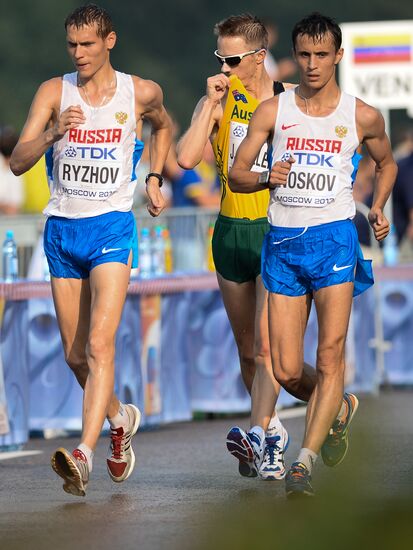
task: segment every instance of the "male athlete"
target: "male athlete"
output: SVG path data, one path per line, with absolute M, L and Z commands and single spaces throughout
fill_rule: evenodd
M 303 341 L 312 298 L 317 311 L 319 332 L 316 385 L 308 404 L 305 433 L 301 451 L 286 476 L 286 496 L 313 495 L 311 480 L 312 468 L 325 440 L 330 441 L 329 453 L 321 455 L 328 465 L 338 463 L 347 444 L 344 435 L 357 406 L 356 396 L 346 394 L 343 402 L 344 370 L 344 348 L 353 295 L 360 293 L 372 284 L 371 265 L 362 258 L 355 228 L 351 220 L 356 215 L 352 189 L 358 159 L 357 148 L 363 142 L 376 165 L 377 180 L 369 221 L 379 242 L 389 233 L 389 224 L 382 211 L 393 187 L 397 169 L 393 159 L 382 116 L 377 110 L 360 100 L 341 91 L 335 79 L 336 67 L 342 57 L 341 30 L 334 20 L 314 12 L 295 25 L 292 35 L 294 52 L 300 75 L 299 86 L 261 104 L 251 119 L 247 136 L 240 146 L 230 176 L 231 190 L 243 193 L 254 193 L 264 188 L 270 188 L 271 194 L 268 216 L 271 227 L 263 246 L 262 277 L 269 294 L 269 314 L 271 353 L 275 377 L 293 395 L 301 391 L 303 376 Z M 271 171 L 258 175 L 250 170 L 263 143 L 271 141 L 273 162 Z M 334 420 L 333 433 L 328 432 Z
M 149 212 L 155 217 L 163 210 L 164 202 L 160 189 L 162 168 L 170 145 L 171 124 L 163 105 L 162 90 L 153 82 L 115 71 L 110 62 L 110 53 L 117 41 L 109 13 L 92 4 L 76 9 L 65 21 L 67 48 L 77 72 L 44 82 L 36 93 L 24 129 L 10 161 L 14 174 L 21 174 L 33 166 L 48 149 L 47 159 L 51 196 L 45 211 L 47 218 L 44 240 L 44 246 L 50 269 L 53 296 L 66 360 L 84 391 L 82 436 L 79 446 L 71 453 L 60 447 L 51 458 L 52 467 L 64 481 L 64 491 L 84 497 L 93 463 L 93 455 L 105 417 L 110 421 L 111 443 L 107 460 L 108 473 L 114 482 L 122 482 L 132 473 L 135 459 L 130 440 L 139 427 L 140 413 L 136 406 L 121 404 L 114 394 L 114 372 L 115 338 L 127 290 L 131 266 L 136 258 L 136 228 L 131 208 L 136 179 L 134 175 L 143 147 L 139 138 L 144 117 L 152 124 L 153 134 L 151 145 L 151 172 L 146 179 Z
M 221 210 L 214 228 L 213 252 L 219 285 L 238 349 L 243 380 L 251 396 L 251 428 L 247 434 L 239 426 L 231 429 L 227 438 L 227 448 L 238 460 L 241 475 L 272 480 L 282 479 L 285 475 L 284 453 L 288 444 L 288 434 L 273 411 L 280 387 L 273 377 L 269 350 L 267 294 L 261 279 L 261 251 L 263 239 L 269 227 L 266 217 L 269 199 L 268 190 L 261 187 L 249 195 L 232 192 L 228 185 L 228 172 L 231 167 L 238 147 L 247 132 L 249 120 L 260 101 L 273 97 L 284 90 L 284 85 L 272 81 L 264 69 L 264 62 L 268 39 L 267 30 L 257 18 L 248 14 L 229 17 L 216 25 L 215 32 L 218 38 L 215 55 L 222 68 L 220 74 L 208 78 L 206 94 L 197 104 L 190 127 L 178 144 L 178 162 L 185 168 L 192 168 L 199 163 L 208 139 L 212 142 L 222 186 Z M 347 450 L 347 426 L 354 410 L 349 410 L 339 425 L 346 428 L 338 434 L 333 426 L 332 436 L 324 446 L 324 458 L 333 466 L 342 460 Z M 307 402 L 315 386 L 315 370 L 305 365 L 300 391 L 295 393 L 296 397 Z M 256 156 L 253 167 L 255 174 L 260 173 L 268 168 L 267 148 L 265 143 Z

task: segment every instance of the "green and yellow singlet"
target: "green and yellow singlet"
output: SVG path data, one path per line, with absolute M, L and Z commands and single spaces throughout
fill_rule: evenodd
M 218 174 L 220 178 L 222 192 L 220 214 L 232 218 L 253 220 L 266 217 L 269 201 L 269 189 L 251 193 L 233 193 L 228 184 L 228 173 L 233 164 L 238 147 L 246 135 L 249 122 L 253 113 L 259 104 L 259 100 L 248 93 L 239 78 L 234 75 L 230 75 L 230 85 L 222 119 L 216 136 L 212 144 L 216 161 Z M 257 172 L 261 172 L 268 169 L 267 144 L 264 144 L 251 170 Z

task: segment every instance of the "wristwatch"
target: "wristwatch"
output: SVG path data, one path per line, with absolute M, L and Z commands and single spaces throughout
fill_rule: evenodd
M 159 183 L 159 187 L 162 187 L 163 181 L 163 177 L 161 174 L 153 172 L 150 173 L 149 172 L 145 178 L 145 184 L 147 184 L 149 179 L 152 177 L 156 177 L 158 179 Z
M 258 183 L 266 187 L 267 186 L 268 186 L 269 181 L 269 177 L 270 173 L 269 170 L 265 170 L 265 171 L 259 173 L 258 179 Z

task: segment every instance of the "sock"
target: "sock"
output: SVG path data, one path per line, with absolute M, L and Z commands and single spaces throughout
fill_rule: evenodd
M 283 427 L 281 422 L 276 411 L 274 411 L 274 413 L 270 420 L 265 434 L 267 437 L 271 437 L 276 436 L 278 432 L 282 430 Z
M 265 433 L 262 427 L 257 425 L 255 426 L 253 426 L 249 431 L 249 433 L 253 433 L 259 437 L 260 438 L 261 442 L 263 442 L 265 437 Z
M 94 453 L 88 446 L 83 443 L 82 443 L 76 448 L 83 452 L 87 460 L 89 471 L 90 472 L 92 471 L 93 463 L 93 459 Z
M 127 428 L 129 424 L 129 418 L 127 413 L 122 403 L 119 403 L 119 410 L 117 414 L 113 417 L 108 419 L 110 426 L 115 429 L 121 427 Z
M 301 448 L 297 459 L 296 462 L 300 462 L 305 465 L 311 475 L 312 470 L 313 466 L 315 463 L 318 456 L 316 453 L 307 448 Z

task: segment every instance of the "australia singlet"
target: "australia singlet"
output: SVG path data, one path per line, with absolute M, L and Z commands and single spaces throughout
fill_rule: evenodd
M 71 105 L 80 105 L 86 117 L 85 123 L 67 131 L 65 135 L 50 148 L 46 155 L 46 161 L 51 197 L 44 211 L 47 216 L 60 216 L 68 218 L 81 218 L 99 215 L 114 211 L 131 211 L 136 183 L 135 170 L 142 154 L 143 144 L 136 136 L 135 94 L 132 76 L 116 71 L 116 92 L 108 103 L 99 107 L 92 107 L 85 102 L 79 92 L 76 73 L 67 74 L 63 76 L 60 114 Z
M 334 112 L 324 117 L 313 117 L 302 112 L 296 105 L 296 96 L 294 90 L 289 90 L 279 96 L 278 113 L 275 125 L 272 147 L 272 158 L 274 162 L 283 159 L 286 153 L 290 153 L 295 159 L 288 177 L 286 186 L 276 187 L 271 193 L 268 218 L 271 225 L 286 227 L 302 227 L 313 226 L 355 217 L 355 205 L 352 194 L 352 189 L 360 156 L 356 151 L 359 144 L 356 127 L 356 98 L 342 91 L 338 106 Z
M 227 99 L 219 129 L 212 144 L 222 188 L 220 214 L 232 218 L 253 220 L 266 217 L 268 208 L 269 196 L 268 190 L 259 191 L 251 194 L 232 192 L 228 184 L 228 173 L 233 164 L 237 150 L 241 142 L 247 134 L 248 125 L 253 113 L 259 104 L 259 100 L 248 93 L 238 77 L 231 75 Z M 260 172 L 268 169 L 268 160 L 267 143 L 262 148 L 251 170 L 256 172 Z M 284 90 L 281 83 L 275 83 L 281 88 L 274 91 L 280 92 Z

